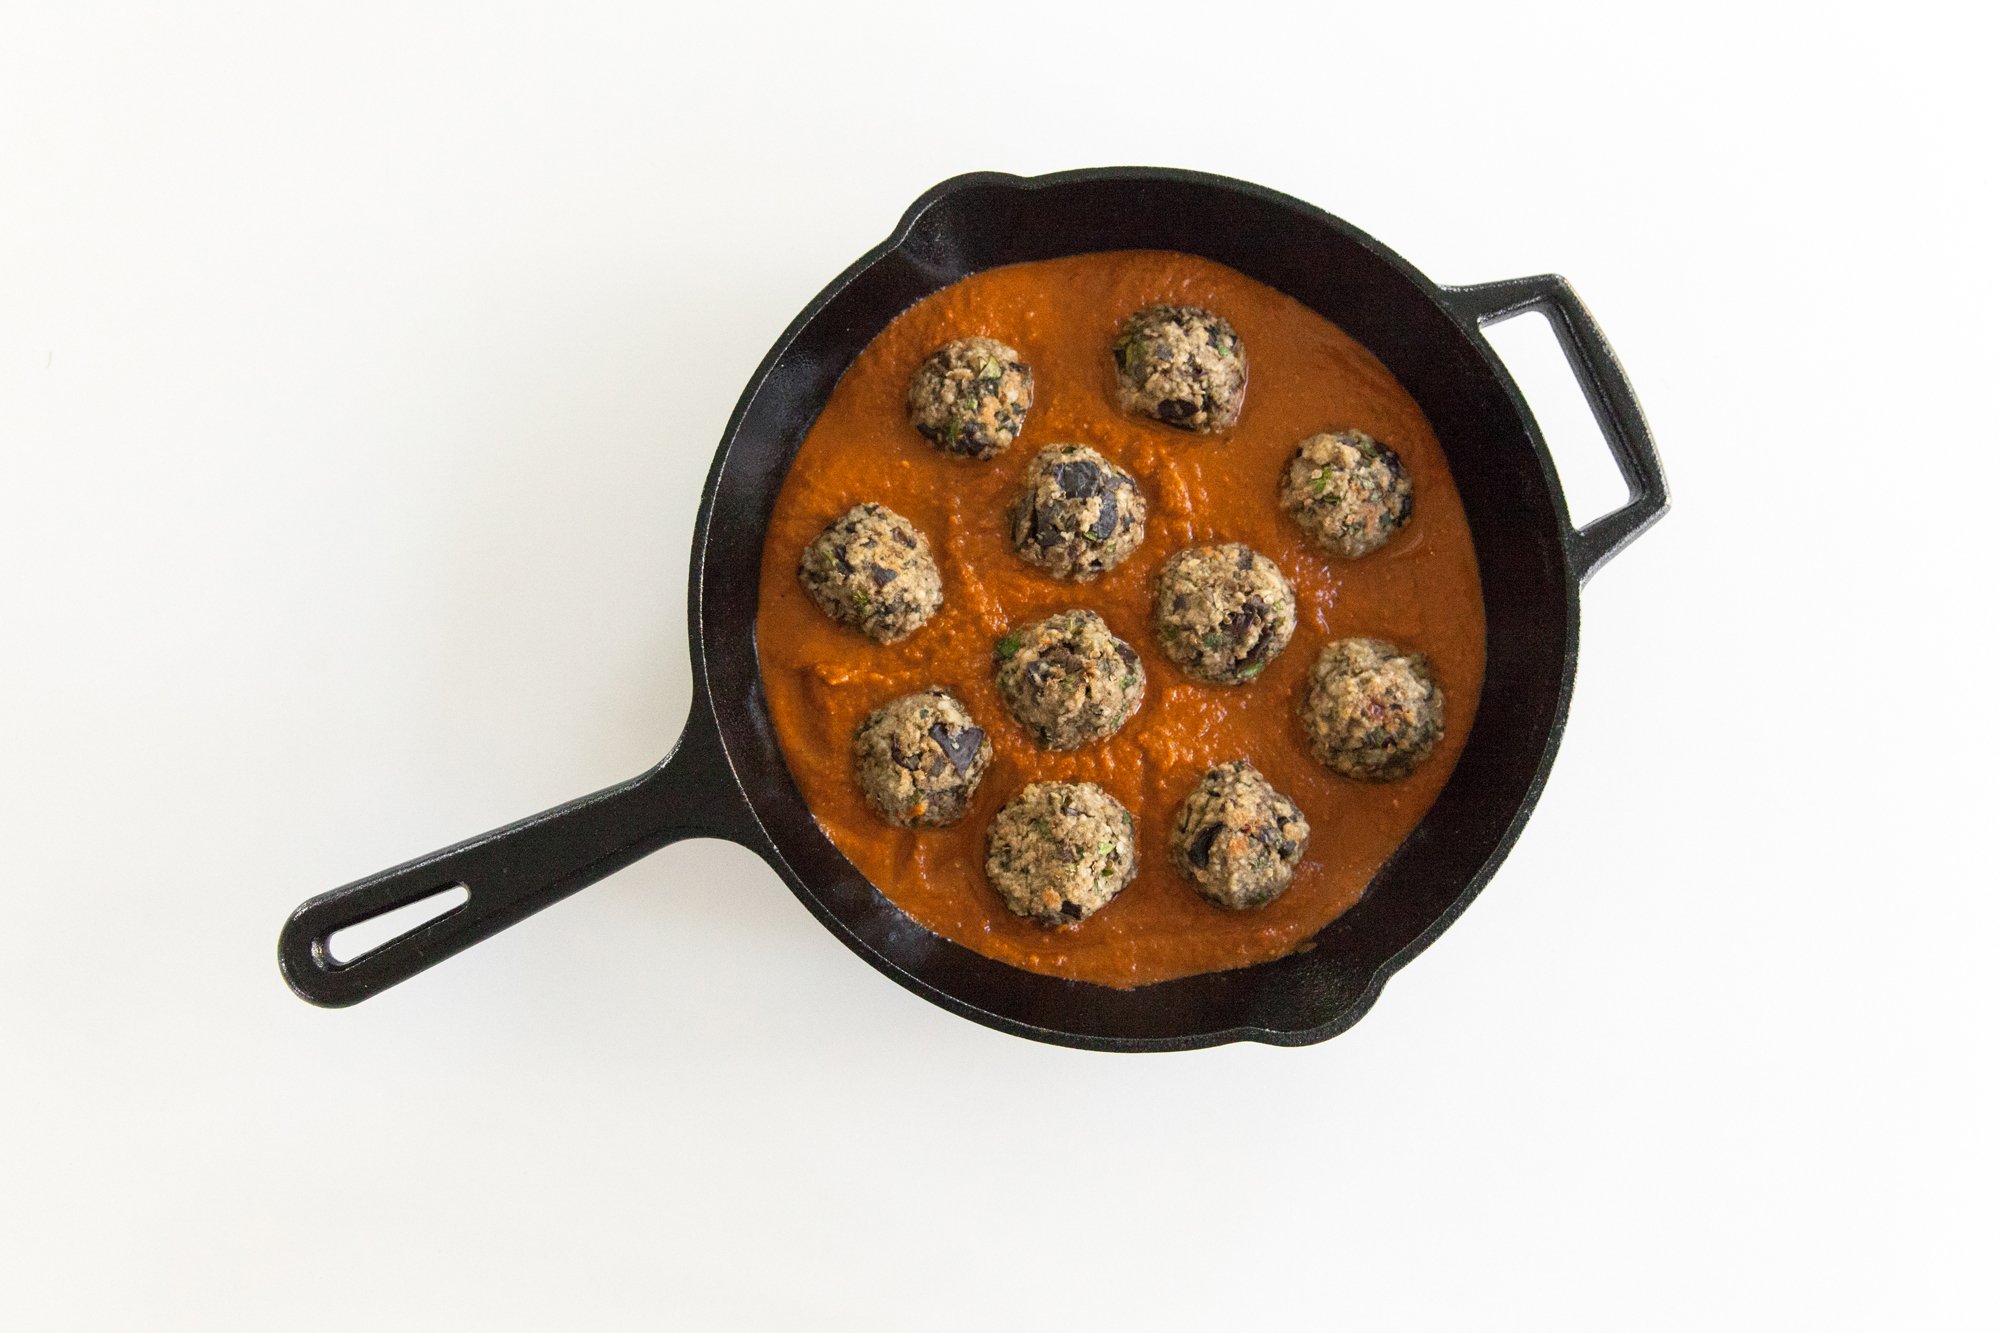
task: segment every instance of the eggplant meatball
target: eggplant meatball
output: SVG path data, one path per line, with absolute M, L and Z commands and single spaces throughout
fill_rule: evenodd
M 1430 754 L 1443 732 L 1445 699 L 1424 655 L 1405 652 L 1387 641 L 1349 637 L 1327 646 L 1311 671 L 1299 712 L 1315 759 L 1350 779 L 1381 782 L 1405 777 Z
M 1242 342 L 1227 320 L 1201 307 L 1158 305 L 1139 310 L 1121 328 L 1113 344 L 1120 407 L 1127 412 L 1150 417 L 1174 428 L 1211 435 L 1234 426 L 1240 413 L 1247 382 L 1247 363 Z
M 1109 903 L 1136 875 L 1136 847 L 1132 817 L 1125 807 L 1094 783 L 1033 782 L 999 811 L 988 831 L 986 876 L 1008 910 L 1049 927 L 1080 922 Z
M 1240 543 L 1187 547 L 1169 558 L 1157 576 L 1155 588 L 1155 625 L 1163 652 L 1192 678 L 1209 683 L 1241 684 L 1257 676 L 1290 640 L 1296 625 L 1296 595 L 1274 562 Z
M 1113 633 L 1096 612 L 1072 609 L 1009 632 L 995 646 L 996 685 L 1011 715 L 1029 730 L 1037 744 L 1049 750 L 1068 751 L 1113 735 L 1138 709 L 1145 693 L 1145 673 L 1136 650 Z
M 1311 831 L 1297 804 L 1273 788 L 1247 759 L 1210 768 L 1182 805 L 1171 839 L 1171 861 L 1202 895 L 1223 908 L 1244 909 L 1262 906 L 1279 896 L 1289 885 Z
M 1124 561 L 1143 541 L 1147 505 L 1133 476 L 1084 444 L 1061 444 L 1044 448 L 1029 465 L 1023 490 L 1007 510 L 1013 545 L 1022 558 L 1061 577 L 1087 582 Z
M 930 355 L 912 376 L 907 397 L 910 418 L 915 428 L 946 454 L 983 461 L 1003 453 L 1019 435 L 1033 398 L 1033 374 L 1014 349 L 991 338 L 969 337 L 948 342 Z
M 1281 481 L 1280 498 L 1285 511 L 1325 549 L 1350 559 L 1364 556 L 1383 546 L 1409 519 L 1413 510 L 1413 487 L 1405 466 L 1396 451 L 1360 431 L 1346 430 L 1312 435 L 1298 446 Z
M 857 630 L 882 643 L 894 643 L 924 624 L 942 604 L 942 583 L 926 537 L 905 518 L 878 504 L 861 503 L 832 522 L 802 553 L 798 574 L 808 595 L 834 622 Z
M 942 827 L 956 822 L 963 816 L 991 760 L 993 748 L 985 732 L 974 723 L 962 702 L 942 688 L 934 688 L 898 698 L 873 711 L 857 729 L 852 746 L 857 782 L 872 807 L 889 823 L 901 826 Z

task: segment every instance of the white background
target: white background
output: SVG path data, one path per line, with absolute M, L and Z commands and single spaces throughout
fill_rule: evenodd
M 1990 47 L 1936 7 L 1481 5 L 1462 10 L 1154 4 L 679 9 L 634 5 L 0 5 L 0 1123 L 0 1323 L 11 1329 L 1162 1328 L 1991 1328 L 1995 1174 L 1993 777 L 1994 279 Z M 302 897 L 641 770 L 671 744 L 687 704 L 684 567 L 700 481 L 740 386 L 793 313 L 941 177 L 1127 162 L 1197 167 L 1269 183 L 1350 218 L 1447 283 L 1563 271 L 1604 322 L 1646 403 L 1676 490 L 1676 510 L 1587 588 L 1583 664 L 1565 751 L 1528 833 L 1485 895 L 1352 1032 L 1323 1047 L 1114 1058 L 1028 1044 L 928 1007 L 850 956 L 746 850 L 682 844 L 356 1010 L 314 1011 L 284 990 L 273 963 L 278 923 Z M 1506 331 L 1586 512 L 1605 507 L 1603 455 L 1539 332 Z

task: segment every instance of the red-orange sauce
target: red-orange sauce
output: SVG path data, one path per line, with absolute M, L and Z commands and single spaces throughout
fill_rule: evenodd
M 1218 264 L 1175 252 L 1114 252 L 1012 266 L 981 272 L 930 296 L 897 318 L 850 366 L 803 443 L 774 508 L 763 555 L 758 632 L 763 679 L 778 739 L 805 798 L 828 836 L 883 893 L 925 927 L 988 956 L 1033 971 L 1123 988 L 1258 962 L 1293 952 L 1352 904 L 1431 805 L 1456 761 L 1472 719 L 1484 668 L 1484 617 L 1473 545 L 1446 459 L 1420 409 L 1373 354 L 1291 298 Z M 1078 926 L 1052 931 L 1006 912 L 983 875 L 986 828 L 1001 805 L 1035 780 L 1095 781 L 1132 810 L 1138 830 L 1139 874 L 1115 901 Z M 1380 786 L 1341 779 L 1313 761 L 1295 712 L 1309 668 L 1327 640 L 1362 633 L 1427 653 L 1446 694 L 1446 736 L 1410 778 Z M 1197 685 L 1161 655 L 1150 622 L 1151 577 L 1166 556 L 1189 543 L 1240 540 L 1275 560 L 1297 587 L 1300 626 L 1290 646 L 1249 685 Z M 1110 740 L 1063 755 L 1040 750 L 1005 710 L 992 678 L 991 649 L 1008 627 L 1072 607 L 1092 608 L 1142 654 L 1149 686 L 1142 709 Z M 1170 867 L 1167 840 L 1180 803 L 1209 764 L 1245 756 L 1305 810 L 1313 834 L 1289 891 L 1268 906 L 1239 913 L 1209 904 Z M 866 713 L 892 698 L 937 683 L 956 693 L 992 738 L 995 756 L 967 818 L 948 830 L 908 830 L 885 825 L 865 803 L 852 776 L 851 737 Z M 1003 512 L 1033 454 L 1055 442 L 1086 442 L 1136 475 L 1150 504 L 1144 546 L 1095 583 L 1058 582 L 1014 555 Z M 1157 302 L 1207 306 L 1232 322 L 1245 344 L 1250 384 L 1239 424 L 1225 437 L 1192 436 L 1119 412 L 1109 349 L 1115 329 L 1133 310 Z M 837 514 L 871 499 L 905 515 L 929 536 L 944 580 L 945 604 L 928 624 L 886 648 L 832 623 L 806 597 L 795 574 L 801 549 Z M 1395 447 L 1415 485 L 1414 518 L 1384 549 L 1355 562 L 1325 554 L 1279 508 L 1279 476 L 1298 440 L 1334 428 L 1358 428 Z M 1033 370 L 1035 398 L 1022 437 L 995 461 L 967 463 L 942 456 L 909 425 L 903 400 L 912 371 L 941 342 L 977 333 L 1013 345 Z

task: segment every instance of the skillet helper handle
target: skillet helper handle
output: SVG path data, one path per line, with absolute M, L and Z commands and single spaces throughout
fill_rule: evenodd
M 667 759 L 641 776 L 312 898 L 298 907 L 285 922 L 279 941 L 279 970 L 302 999 L 326 1007 L 347 1007 L 395 985 L 670 843 L 710 835 L 754 844 L 756 824 L 728 765 L 714 721 L 699 698 L 684 735 Z M 328 942 L 336 932 L 456 887 L 467 890 L 466 900 L 435 918 L 347 962 L 335 961 Z
M 1569 541 L 1581 582 L 1666 513 L 1670 502 L 1667 484 L 1653 438 L 1630 383 L 1597 322 L 1563 277 L 1549 274 L 1442 290 L 1449 308 L 1482 328 L 1534 309 L 1546 315 L 1629 489 L 1627 504 L 1579 528 L 1569 528 Z

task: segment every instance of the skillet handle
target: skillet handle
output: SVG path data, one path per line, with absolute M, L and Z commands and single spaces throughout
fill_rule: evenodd
M 312 898 L 292 912 L 279 937 L 279 970 L 300 998 L 325 1007 L 347 1007 L 396 984 L 670 843 L 694 837 L 721 837 L 756 847 L 762 835 L 729 765 L 709 705 L 699 692 L 682 737 L 668 757 L 644 775 Z M 467 889 L 468 899 L 441 915 L 348 962 L 335 962 L 328 945 L 333 933 L 455 887 Z
M 1550 274 L 1441 290 L 1448 308 L 1481 328 L 1533 309 L 1545 313 L 1629 489 L 1627 504 L 1569 533 L 1568 540 L 1581 582 L 1666 513 L 1670 502 L 1667 484 L 1653 438 L 1627 376 L 1598 324 L 1564 278 Z

